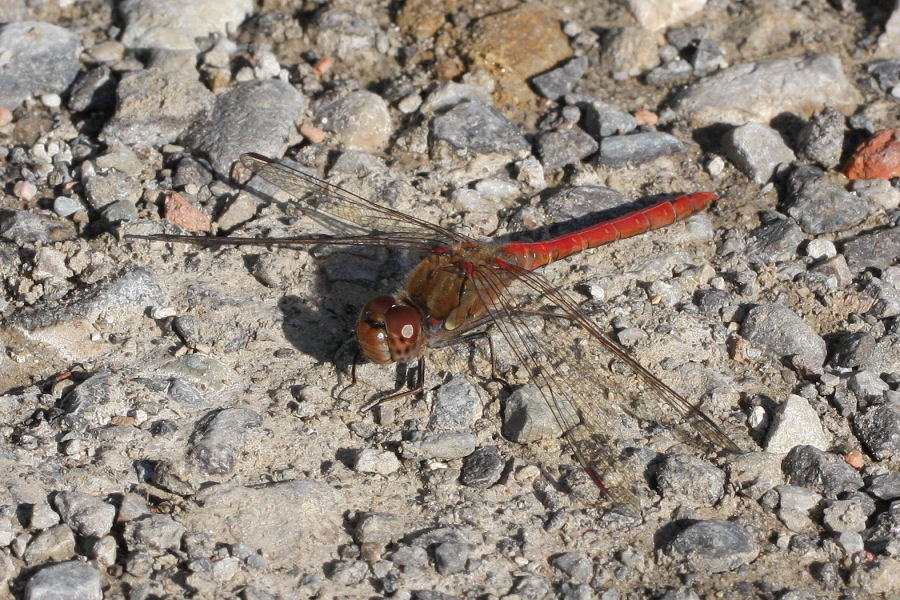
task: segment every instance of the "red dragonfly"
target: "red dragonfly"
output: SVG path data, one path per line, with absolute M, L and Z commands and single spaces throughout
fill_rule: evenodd
M 544 242 L 490 245 L 371 201 L 279 161 L 256 154 L 244 154 L 241 160 L 251 171 L 298 199 L 311 193 L 314 211 L 365 233 L 347 236 L 312 236 L 273 238 L 201 237 L 182 235 L 132 235 L 128 237 L 204 245 L 312 246 L 316 245 L 379 246 L 420 252 L 427 255 L 410 274 L 403 289 L 393 295 L 379 295 L 364 305 L 355 332 L 361 351 L 376 364 L 418 362 L 419 387 L 404 394 L 419 392 L 424 384 L 424 348 L 447 345 L 476 335 L 490 325 L 496 327 L 554 415 L 573 454 L 604 495 L 631 514 L 640 506 L 630 487 L 635 477 L 621 469 L 612 420 L 617 418 L 610 403 L 601 398 L 604 374 L 573 348 L 549 350 L 526 318 L 537 314 L 559 317 L 575 325 L 580 332 L 630 368 L 653 396 L 649 416 L 660 423 L 671 423 L 707 448 L 737 452 L 741 451 L 710 416 L 666 385 L 631 357 L 626 350 L 602 332 L 598 325 L 578 308 L 577 302 L 534 270 L 572 254 L 674 223 L 707 208 L 717 197 L 707 192 L 683 195 Z M 528 309 L 521 299 L 530 295 L 556 307 L 555 315 Z

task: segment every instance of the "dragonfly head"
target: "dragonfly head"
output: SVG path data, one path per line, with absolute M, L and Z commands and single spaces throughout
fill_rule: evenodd
M 395 297 L 384 295 L 375 298 L 368 302 L 361 312 L 356 332 L 358 342 L 362 350 L 369 359 L 378 364 L 397 362 L 405 363 L 419 358 L 423 350 L 425 337 L 422 333 L 422 314 L 410 305 L 399 302 Z

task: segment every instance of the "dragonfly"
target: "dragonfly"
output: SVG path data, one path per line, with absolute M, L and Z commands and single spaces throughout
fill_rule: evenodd
M 660 380 L 603 331 L 571 295 L 536 270 L 576 253 L 672 224 L 706 209 L 718 196 L 708 191 L 681 195 L 546 241 L 490 244 L 367 199 L 283 162 L 250 152 L 240 160 L 253 173 L 297 199 L 307 198 L 308 209 L 342 226 L 342 235 L 323 234 L 292 237 L 230 237 L 166 234 L 128 235 L 132 238 L 207 246 L 224 245 L 310 247 L 322 245 L 386 247 L 425 254 L 397 293 L 373 297 L 361 310 L 355 332 L 360 351 L 375 364 L 417 363 L 419 382 L 415 389 L 392 397 L 423 390 L 426 349 L 467 341 L 495 326 L 527 378 L 551 411 L 572 454 L 602 494 L 624 513 L 640 513 L 640 504 L 632 488 L 636 477 L 620 467 L 620 447 L 614 433 L 614 404 L 591 386 L 604 387 L 604 371 L 569 344 L 548 345 L 528 319 L 535 315 L 558 317 L 572 325 L 578 333 L 629 368 L 650 397 L 650 417 L 659 422 L 673 422 L 702 448 L 737 453 L 741 450 L 713 418 Z M 533 298 L 554 307 L 554 313 L 530 309 L 525 298 Z

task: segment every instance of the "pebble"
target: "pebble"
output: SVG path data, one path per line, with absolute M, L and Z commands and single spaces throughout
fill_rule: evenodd
M 227 408 L 210 411 L 205 418 L 201 420 L 196 432 L 190 450 L 190 455 L 201 469 L 210 474 L 224 474 L 231 473 L 235 467 L 238 456 L 243 451 L 245 431 L 261 427 L 261 418 L 257 412 L 249 409 L 235 408 Z
M 377 25 L 359 13 L 352 10 L 341 8 L 327 8 L 316 14 L 313 23 L 315 30 L 315 41 L 316 45 L 324 55 L 333 56 L 342 61 L 349 61 L 359 57 L 363 53 L 374 48 L 379 31 Z
M 824 238 L 816 238 L 811 240 L 807 243 L 805 248 L 807 256 L 818 261 L 833 258 L 837 255 L 837 251 L 833 242 Z
M 531 79 L 532 84 L 542 96 L 552 100 L 557 100 L 569 93 L 583 76 L 588 69 L 589 63 L 587 56 L 582 56 L 570 60 L 561 66 L 536 76 Z
M 468 545 L 463 543 L 449 542 L 444 542 L 436 546 L 433 551 L 434 556 L 435 568 L 440 575 L 446 575 L 463 572 L 468 559 L 469 549 Z
M 688 506 L 711 506 L 718 502 L 724 493 L 725 473 L 705 460 L 690 455 L 678 454 L 665 457 L 656 474 L 656 486 L 663 497 Z
M 844 135 L 844 117 L 838 110 L 828 107 L 808 122 L 799 132 L 797 142 L 798 155 L 802 160 L 817 164 L 825 169 L 834 169 L 839 163 L 843 149 Z
M 442 112 L 455 106 L 465 101 L 474 100 L 489 106 L 492 102 L 490 91 L 483 87 L 472 83 L 463 83 L 448 81 L 441 84 L 428 94 L 421 107 L 421 111 L 425 114 L 433 114 Z
M 659 132 L 645 132 L 626 135 L 616 135 L 605 137 L 601 140 L 599 154 L 596 160 L 598 165 L 619 168 L 629 164 L 639 165 L 652 161 L 659 157 L 684 152 L 684 146 L 680 140 L 670 134 Z
M 826 54 L 816 54 L 765 59 L 755 62 L 734 65 L 707 77 L 679 92 L 670 106 L 696 127 L 704 127 L 718 123 L 742 124 L 750 120 L 767 123 L 780 114 L 792 113 L 804 116 L 824 109 L 826 104 L 843 112 L 853 112 L 862 98 L 845 75 L 842 64 L 837 57 Z M 748 94 L 746 90 L 753 90 L 754 94 Z
M 372 473 L 382 475 L 388 475 L 395 472 L 400 469 L 401 465 L 399 460 L 393 452 L 387 451 L 381 451 L 371 448 L 366 448 L 359 451 L 356 455 L 354 463 L 354 470 L 363 473 Z
M 232 166 L 242 153 L 251 151 L 265 155 L 278 157 L 283 153 L 296 121 L 300 120 L 308 105 L 307 99 L 291 85 L 276 79 L 238 83 L 219 96 L 208 118 L 188 131 L 182 141 L 189 147 L 208 157 L 214 170 L 220 174 L 230 174 Z M 367 119 L 372 116 L 365 113 L 357 113 L 358 118 Z M 377 120 L 370 126 L 378 128 Z
M 471 155 L 475 154 L 494 153 L 513 154 L 530 150 L 530 146 L 516 126 L 493 107 L 475 100 L 460 103 L 432 120 L 431 128 L 435 143 L 443 143 L 448 145 L 450 149 Z
M 30 529 L 40 530 L 49 528 L 56 525 L 61 521 L 59 516 L 46 502 L 41 502 L 31 505 L 29 513 L 28 522 Z
M 800 445 L 793 448 L 785 458 L 782 467 L 785 474 L 791 484 L 808 488 L 822 494 L 827 498 L 835 498 L 843 492 L 853 492 L 864 486 L 860 474 L 837 455 L 825 452 L 811 446 Z
M 18 198 L 27 202 L 33 200 L 37 192 L 37 188 L 32 182 L 25 180 L 18 180 L 13 186 L 13 195 Z
M 12 123 L 13 119 L 13 113 L 9 109 L 4 106 L 0 106 L 0 127 L 4 127 Z
M 153 514 L 128 521 L 125 525 L 122 535 L 124 541 L 129 552 L 140 551 L 149 551 L 155 554 L 160 554 L 170 551 L 177 551 L 181 546 L 181 540 L 186 528 L 167 514 Z
M 728 131 L 722 139 L 723 149 L 730 161 L 756 183 L 762 185 L 771 180 L 779 166 L 792 163 L 796 158 L 793 151 L 787 146 L 778 132 L 770 127 L 761 123 L 751 121 Z
M 805 232 L 814 235 L 844 231 L 859 223 L 867 217 L 868 211 L 865 201 L 856 195 L 846 191 L 835 183 L 823 171 L 813 166 L 799 165 L 791 172 L 786 186 L 785 203 L 789 215 L 796 219 Z
M 593 566 L 591 561 L 585 554 L 578 552 L 567 552 L 559 555 L 553 558 L 550 562 L 552 566 L 558 569 L 568 576 L 570 582 L 576 584 L 585 583 L 589 583 L 593 575 Z
M 882 500 L 894 500 L 900 498 L 900 473 L 887 473 L 873 476 L 867 487 L 867 491 L 872 495 Z
M 540 159 L 545 172 L 550 172 L 558 170 L 567 165 L 576 163 L 589 156 L 598 150 L 599 144 L 589 135 L 578 129 L 563 129 L 543 133 L 538 136 L 536 143 L 536 154 Z
M 853 422 L 856 433 L 859 438 L 873 456 L 880 460 L 888 459 L 900 455 L 900 400 L 895 400 L 878 406 L 874 406 L 858 413 L 853 417 Z
M 847 388 L 854 393 L 862 406 L 873 404 L 881 404 L 886 392 L 890 389 L 887 383 L 880 378 L 879 374 L 869 370 L 860 370 L 851 374 L 847 379 Z
M 59 196 L 54 199 L 53 209 L 56 214 L 62 217 L 68 217 L 85 208 L 81 201 L 79 199 L 67 196 Z
M 393 131 L 393 127 L 387 103 L 379 96 L 371 92 L 361 90 L 352 92 L 317 111 L 317 124 L 324 129 L 338 134 L 345 147 L 371 153 L 379 152 L 386 146 Z
M 39 532 L 29 541 L 22 556 L 26 563 L 33 565 L 41 562 L 66 560 L 75 557 L 75 538 L 71 529 L 66 524 L 60 524 Z
M 332 581 L 337 584 L 345 586 L 350 586 L 361 582 L 369 573 L 369 569 L 365 562 L 357 560 L 342 560 L 338 561 L 334 561 L 327 566 L 326 571 L 326 576 Z
M 854 500 L 832 500 L 827 502 L 822 512 L 822 520 L 826 528 L 833 532 L 839 533 L 856 532 L 861 532 L 866 529 L 867 515 L 863 513 L 860 503 Z
M 566 102 L 581 109 L 582 115 L 582 125 L 585 131 L 598 140 L 612 135 L 629 133 L 637 129 L 637 121 L 635 117 L 616 106 L 602 101 L 592 96 L 581 94 L 571 94 L 566 97 Z
M 108 144 L 119 143 L 128 146 L 143 145 L 161 145 L 173 142 L 191 125 L 210 111 L 216 100 L 215 96 L 195 78 L 181 72 L 150 69 L 125 74 L 119 82 L 116 91 L 116 111 L 104 127 L 100 137 Z
M 751 264 L 770 264 L 790 260 L 795 256 L 800 245 L 805 240 L 802 230 L 793 220 L 774 212 L 761 214 L 762 224 L 751 232 L 751 239 L 747 246 L 745 254 Z
M 892 211 L 900 206 L 900 191 L 892 186 L 889 180 L 881 179 L 874 179 L 870 180 L 860 179 L 852 182 L 851 189 L 861 197 L 865 199 L 868 204 L 876 210 Z
M 823 450 L 827 449 L 830 443 L 822 428 L 818 415 L 806 399 L 793 393 L 777 407 L 768 430 L 766 440 L 766 451 L 777 454 L 785 454 L 797 445 L 808 445 Z
M 186 6 L 177 0 L 134 0 L 123 6 L 121 16 L 125 22 L 125 27 L 120 40 L 126 48 L 137 49 L 159 48 L 177 50 L 196 50 L 195 38 L 204 38 L 212 34 L 226 35 L 227 31 L 236 27 L 254 10 L 253 0 L 199 0 Z
M 695 521 L 675 535 L 665 545 L 665 551 L 676 559 L 680 559 L 690 564 L 693 569 L 710 573 L 718 573 L 734 570 L 753 561 L 759 553 L 759 548 L 745 529 L 736 523 L 722 520 Z
M 452 460 L 466 457 L 474 452 L 476 447 L 476 439 L 473 434 L 461 432 L 434 432 L 417 435 L 414 439 L 401 443 L 401 454 L 404 458 L 413 459 L 426 459 L 431 458 L 441 460 Z
M 748 340 L 781 358 L 792 358 L 795 365 L 810 372 L 820 372 L 827 353 L 826 343 L 802 318 L 785 306 L 777 303 L 765 303 L 757 306 L 749 310 L 742 324 L 741 333 Z
M 0 105 L 12 111 L 29 96 L 64 92 L 76 78 L 80 67 L 79 61 L 80 41 L 77 35 L 67 29 L 48 23 L 33 21 L 8 22 L 0 27 L 0 55 L 3 59 L 0 69 Z
M 456 374 L 448 381 L 439 387 L 435 396 L 428 428 L 432 430 L 466 431 L 472 427 L 482 414 L 482 402 L 476 390 L 463 374 Z
M 900 128 L 882 130 L 875 133 L 866 141 L 859 145 L 844 165 L 843 171 L 850 180 L 863 179 L 889 179 L 900 176 Z
M 56 494 L 52 501 L 63 521 L 73 529 L 78 535 L 88 537 L 101 537 L 105 535 L 111 530 L 116 510 L 113 506 L 89 494 L 76 491 L 66 491 Z
M 602 45 L 601 64 L 608 69 L 613 79 L 621 81 L 632 77 L 636 77 L 651 70 L 659 64 L 660 59 L 655 37 L 652 33 L 642 27 L 612 27 L 603 39 Z
M 77 112 L 96 111 L 108 111 L 115 108 L 117 82 L 113 75 L 112 70 L 108 65 L 101 65 L 81 73 L 74 83 L 70 92 L 68 103 L 70 109 Z
M 503 422 L 502 429 L 504 437 L 512 441 L 523 444 L 540 440 L 560 437 L 563 433 L 559 423 L 549 405 L 537 388 L 530 386 L 524 386 L 514 391 L 507 399 L 503 412 Z M 566 406 L 567 414 L 560 416 L 571 421 L 571 425 L 577 424 L 578 420 L 571 406 Z
M 89 564 L 79 561 L 69 561 L 43 567 L 28 578 L 25 588 L 24 595 L 25 600 L 102 600 L 103 596 L 100 574 L 94 567 Z
M 879 229 L 862 233 L 843 243 L 843 254 L 846 258 L 849 268 L 855 273 L 869 268 L 884 270 L 900 255 L 900 228 L 894 227 L 885 229 Z
M 164 218 L 188 231 L 195 232 L 207 232 L 211 230 L 212 224 L 210 218 L 195 207 L 177 192 L 171 191 L 166 193 L 164 204 Z
M 507 463 L 500 454 L 496 446 L 478 447 L 472 454 L 464 459 L 459 481 L 464 485 L 478 489 L 487 489 L 496 483 L 501 477 Z

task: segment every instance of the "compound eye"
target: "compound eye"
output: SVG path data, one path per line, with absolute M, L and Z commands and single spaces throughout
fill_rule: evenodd
M 369 359 L 378 364 L 386 364 L 394 361 L 389 343 L 385 322 L 385 314 L 395 306 L 396 301 L 393 297 L 384 295 L 374 298 L 367 303 L 361 312 L 356 331 L 357 339 L 362 351 Z
M 396 305 L 387 310 L 384 316 L 385 327 L 389 335 L 403 342 L 410 342 L 414 343 L 418 338 L 421 327 L 421 320 L 420 316 L 416 310 L 406 305 Z

